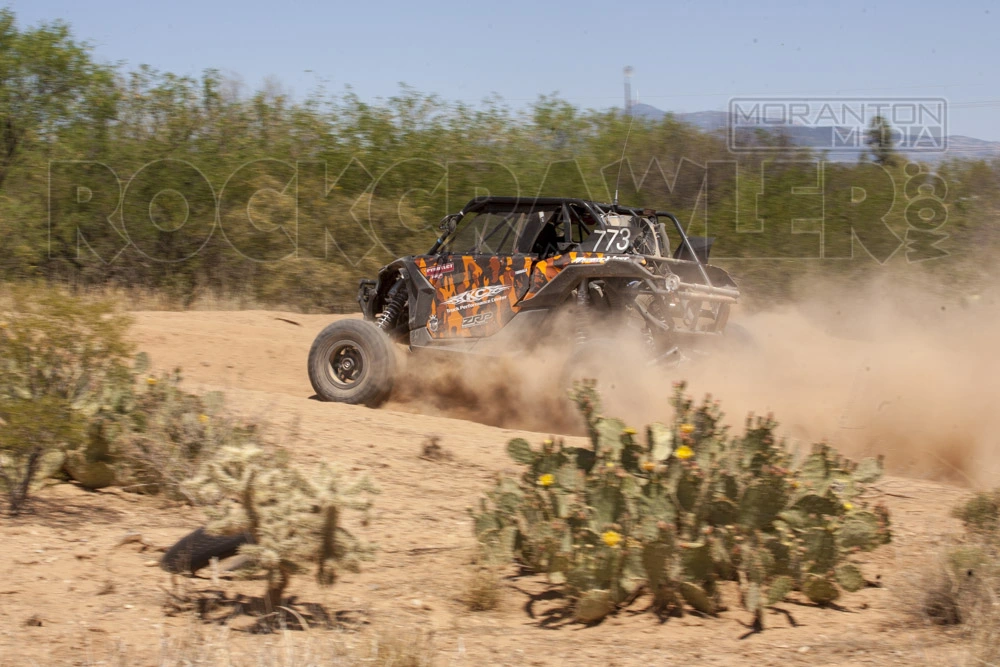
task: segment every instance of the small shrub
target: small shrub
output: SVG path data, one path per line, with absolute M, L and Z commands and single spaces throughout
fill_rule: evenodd
M 1000 559 L 1000 527 L 998 505 L 1000 489 L 986 492 L 978 492 L 952 510 L 953 516 L 962 520 L 966 530 L 964 540 L 950 547 L 942 558 L 930 570 L 923 572 L 920 588 L 922 599 L 921 611 L 928 620 L 936 624 L 961 626 L 969 641 L 971 657 L 978 664 L 997 664 L 1000 660 Z
M 240 548 L 240 553 L 249 557 L 253 565 L 267 573 L 265 601 L 270 610 L 280 607 L 290 577 L 315 564 L 317 581 L 322 585 L 331 585 L 335 582 L 338 567 L 353 570 L 372 551 L 343 527 L 343 512 L 348 509 L 368 511 L 370 500 L 354 500 L 359 494 L 375 492 L 366 479 L 345 485 L 338 475 L 326 467 L 308 476 L 288 463 L 285 456 L 271 454 L 258 447 L 229 445 L 223 448 L 205 464 L 200 475 L 185 485 L 191 495 L 207 505 L 211 520 L 208 526 L 210 531 L 223 534 L 248 533 L 253 542 Z
M 503 586 L 499 572 L 496 567 L 485 566 L 475 570 L 468 581 L 463 601 L 470 611 L 490 611 L 498 608 L 503 596 Z
M 965 526 L 967 530 L 987 536 L 997 533 L 1000 516 L 1000 489 L 976 493 L 966 501 L 952 509 L 952 515 L 961 520 Z
M 143 493 L 158 494 L 193 502 L 183 483 L 195 476 L 204 462 L 222 448 L 231 445 L 259 444 L 262 438 L 260 424 L 234 417 L 226 412 L 224 397 L 221 392 L 210 392 L 200 395 L 182 390 L 180 370 L 156 375 L 149 374 L 147 360 L 141 358 L 136 366 L 128 409 L 113 420 L 103 422 L 115 473 L 116 483 L 130 490 Z
M 92 489 L 118 484 L 132 490 L 181 496 L 181 482 L 194 475 L 203 458 L 225 444 L 256 441 L 256 427 L 225 416 L 222 395 L 216 391 L 200 396 L 181 391 L 179 371 L 150 375 L 148 357 L 141 352 L 130 365 L 131 346 L 125 340 L 129 319 L 116 313 L 111 302 L 74 298 L 59 290 L 18 287 L 11 291 L 5 311 L 0 316 L 0 484 L 13 514 L 21 510 L 35 481 L 60 470 L 84 487 Z
M 3 402 L 0 413 L 0 486 L 6 494 L 10 513 L 15 516 L 24 508 L 35 480 L 47 477 L 46 473 L 58 468 L 61 460 L 57 446 L 81 441 L 83 437 L 83 423 L 66 401 L 53 396 L 45 396 L 33 400 L 21 399 L 9 399 Z
M 203 462 L 222 446 L 233 444 L 253 444 L 260 440 L 259 425 L 227 415 L 222 392 L 210 392 L 200 395 L 183 391 L 180 371 L 151 373 L 149 356 L 139 352 L 130 367 L 123 365 L 118 369 L 114 382 L 105 384 L 100 391 L 90 391 L 73 402 L 73 414 L 83 425 L 82 436 L 66 444 L 62 451 L 61 466 L 68 476 L 86 488 L 95 489 L 117 484 L 130 491 L 151 494 L 161 493 L 174 498 L 192 501 L 184 492 L 182 483 L 194 476 Z
M 10 512 L 17 514 L 27 502 L 32 485 L 45 469 L 60 466 L 64 451 L 83 447 L 92 433 L 89 408 L 95 397 L 112 394 L 128 380 L 127 359 L 131 348 L 124 338 L 130 320 L 116 312 L 111 302 L 73 298 L 61 290 L 29 287 L 15 287 L 10 290 L 5 309 L 0 315 L 0 484 L 7 495 Z
M 739 581 L 743 603 L 760 627 L 763 609 L 797 589 L 817 604 L 830 604 L 843 591 L 854 591 L 866 585 L 860 571 L 846 559 L 854 551 L 873 549 L 890 540 L 888 512 L 882 505 L 868 506 L 861 493 L 882 474 L 880 460 L 851 463 L 823 444 L 799 462 L 774 435 L 776 424 L 771 418 L 748 419 L 744 435 L 732 438 L 720 424 L 719 404 L 707 401 L 696 408 L 679 385 L 672 401 L 675 411 L 674 425 L 651 424 L 643 437 L 617 419 L 602 417 L 593 383 L 576 386 L 573 396 L 587 424 L 591 448 L 568 447 L 561 441 L 546 440 L 538 450 L 521 438 L 508 443 L 508 454 L 526 469 L 519 479 L 501 477 L 474 514 L 475 531 L 482 548 L 492 557 L 515 558 L 531 570 L 545 574 L 575 602 L 575 618 L 582 622 L 594 622 L 633 599 L 646 586 L 659 613 L 682 613 L 684 604 L 706 615 L 720 611 L 718 581 Z
M 434 664 L 434 650 L 431 638 L 426 634 L 418 630 L 396 631 L 390 632 L 380 632 L 361 642 L 361 646 L 353 651 L 358 664 L 369 665 L 377 667 L 429 667 Z

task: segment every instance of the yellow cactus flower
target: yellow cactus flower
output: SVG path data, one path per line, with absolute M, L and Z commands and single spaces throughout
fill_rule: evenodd
M 547 473 L 542 475 L 538 479 L 538 484 L 544 487 L 551 486 L 555 481 L 554 475 Z
M 607 468 L 611 468 L 615 467 L 615 463 L 611 461 L 609 461 L 605 464 Z
M 631 427 L 626 427 L 623 432 L 625 435 L 629 435 L 632 436 L 637 434 L 637 430 Z
M 602 540 L 608 547 L 614 548 L 618 546 L 621 541 L 622 537 L 618 532 L 609 530 L 602 534 Z
M 689 459 L 694 456 L 694 452 L 691 448 L 686 445 L 682 445 L 676 449 L 674 453 L 677 458 L 681 460 L 685 460 Z
M 209 421 L 209 417 L 205 414 L 200 414 L 198 418 L 199 422 L 203 424 L 207 424 Z
M 149 386 L 153 386 L 157 384 L 157 379 L 154 377 L 148 377 L 146 381 Z
M 694 425 L 689 423 L 685 423 L 680 426 L 680 432 L 686 435 L 693 433 L 695 429 Z
M 650 461 L 646 461 L 641 464 L 641 467 L 644 471 L 649 472 L 655 470 L 656 466 L 655 462 Z
M 850 511 L 853 509 L 853 504 L 849 502 L 842 503 L 845 510 Z

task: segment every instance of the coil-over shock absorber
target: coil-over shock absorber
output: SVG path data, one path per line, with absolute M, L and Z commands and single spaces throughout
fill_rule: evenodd
M 384 331 L 388 331 L 395 327 L 400 314 L 407 300 L 407 293 L 405 289 L 405 280 L 401 276 L 387 293 L 386 304 L 377 322 L 377 326 Z

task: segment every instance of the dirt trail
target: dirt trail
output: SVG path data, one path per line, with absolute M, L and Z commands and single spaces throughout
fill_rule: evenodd
M 895 543 L 865 557 L 861 567 L 870 579 L 881 576 L 886 587 L 867 589 L 847 597 L 841 612 L 790 603 L 782 605 L 799 624 L 792 628 L 782 614 L 768 616 L 769 631 L 741 641 L 749 617 L 737 607 L 712 620 L 689 616 L 659 624 L 652 615 L 625 612 L 593 628 L 545 627 L 540 621 L 553 602 L 538 601 L 534 620 L 525 613 L 528 594 L 542 591 L 541 582 L 531 578 L 510 579 L 501 609 L 471 614 L 458 599 L 464 590 L 472 552 L 471 523 L 466 512 L 497 472 L 509 467 L 502 445 L 517 433 L 537 442 L 543 435 L 448 417 L 445 409 L 412 398 L 380 410 L 314 401 L 305 370 L 306 353 L 314 336 L 332 317 L 260 312 L 137 312 L 133 337 L 160 370 L 180 366 L 190 389 L 223 389 L 237 410 L 265 419 L 301 463 L 331 462 L 346 470 L 370 475 L 381 489 L 372 522 L 358 531 L 381 548 L 361 574 L 348 574 L 331 589 L 318 589 L 307 576 L 294 579 L 290 590 L 303 602 L 321 603 L 334 615 L 363 618 L 383 632 L 399 634 L 414 628 L 431 633 L 440 665 L 738 664 L 907 664 L 949 660 L 959 648 L 949 634 L 913 623 L 901 610 L 914 568 L 959 528 L 947 512 L 965 491 L 942 483 L 891 477 L 882 484 L 893 512 Z M 226 647 L 235 661 L 262 664 L 257 657 L 282 645 L 276 639 L 221 631 L 184 616 L 164 616 L 163 606 L 172 578 L 152 565 L 159 554 L 134 541 L 116 547 L 129 530 L 140 532 L 149 544 L 167 545 L 203 521 L 196 510 L 114 491 L 87 493 L 64 484 L 42 492 L 34 514 L 0 523 L 4 554 L 0 572 L 0 664 L 88 664 L 120 658 L 123 664 L 164 664 L 196 644 Z M 261 582 L 193 580 L 192 589 L 258 595 Z M 299 648 L 352 640 L 353 635 L 290 633 Z M 436 463 L 419 458 L 422 441 L 433 434 L 454 458 Z

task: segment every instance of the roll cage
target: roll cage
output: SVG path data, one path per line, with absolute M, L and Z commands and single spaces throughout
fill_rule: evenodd
M 642 254 L 706 264 L 709 240 L 697 238 L 694 243 L 675 216 L 669 212 L 602 203 L 572 198 L 526 198 L 488 196 L 472 199 L 459 213 L 446 216 L 442 221 L 442 235 L 428 253 L 533 254 L 543 258 L 575 250 L 620 254 Z M 474 238 L 470 248 L 460 242 L 469 240 L 468 228 L 470 216 L 492 216 Z M 671 256 L 666 226 L 660 219 L 668 219 L 678 239 Z M 633 240 L 631 232 L 627 241 L 623 236 L 623 229 L 637 229 L 642 233 Z M 709 274 L 702 267 L 701 276 L 707 286 L 713 287 Z
M 536 338 L 550 313 L 575 300 L 577 313 L 632 313 L 646 324 L 646 335 L 660 356 L 673 354 L 685 338 L 722 334 L 732 304 L 738 302 L 739 288 L 725 270 L 707 263 L 711 240 L 687 235 L 677 218 L 669 212 L 568 198 L 488 197 L 473 198 L 461 211 L 441 219 L 441 235 L 426 254 L 402 257 L 381 268 L 377 280 L 360 280 L 358 297 L 365 319 L 373 321 L 393 339 L 415 348 L 470 349 L 486 338 L 501 348 L 520 338 Z M 673 230 L 668 239 L 667 222 Z

